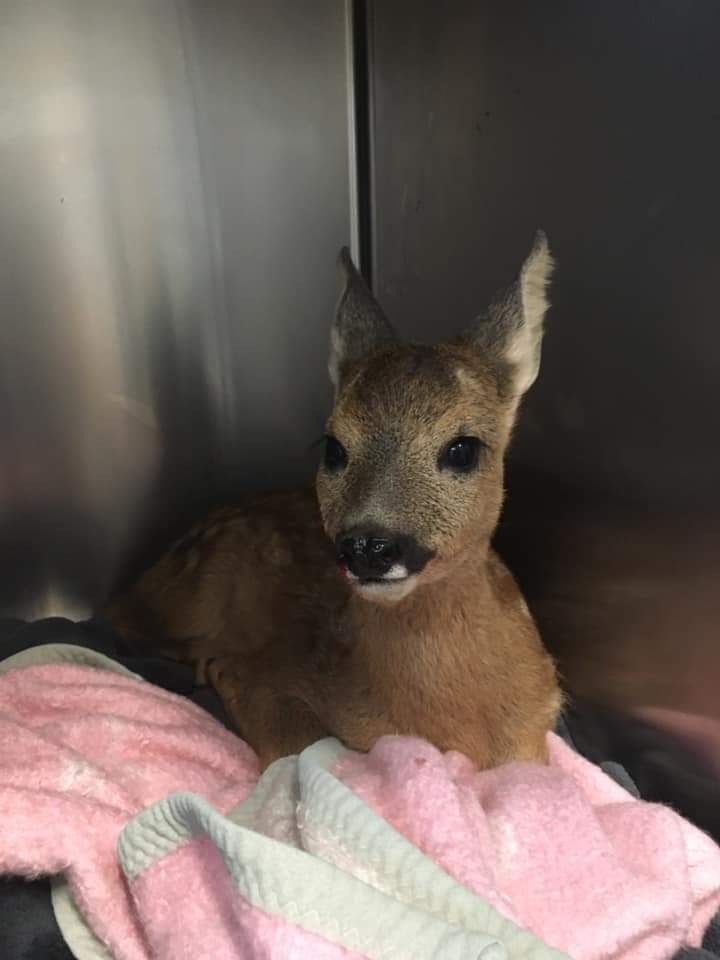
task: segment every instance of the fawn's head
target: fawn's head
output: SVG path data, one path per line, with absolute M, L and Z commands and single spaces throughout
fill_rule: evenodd
M 336 545 L 341 568 L 356 589 L 369 599 L 394 602 L 408 595 L 418 584 L 443 577 L 477 554 L 484 554 L 499 518 L 503 494 L 503 459 L 521 397 L 534 381 L 539 369 L 544 316 L 547 308 L 546 290 L 553 264 L 545 236 L 540 232 L 515 284 L 499 296 L 463 337 L 433 346 L 399 343 L 386 317 L 345 250 L 339 255 L 344 284 L 332 329 L 329 368 L 335 391 L 335 405 L 327 423 L 324 456 L 317 475 L 317 492 L 325 530 Z

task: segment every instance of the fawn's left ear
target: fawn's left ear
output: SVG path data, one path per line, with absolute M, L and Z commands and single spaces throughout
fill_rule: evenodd
M 545 234 L 538 230 L 532 250 L 522 266 L 519 277 L 513 286 L 497 297 L 487 312 L 479 318 L 473 330 L 466 337 L 489 359 L 505 366 L 509 372 L 513 394 L 519 398 L 528 390 L 537 377 L 540 365 L 544 318 L 548 307 L 547 290 L 553 269 L 554 263 Z
M 339 253 L 338 264 L 343 283 L 343 288 L 337 305 L 335 317 L 331 330 L 329 365 L 330 378 L 337 391 L 346 367 L 384 345 L 395 341 L 395 335 L 382 309 L 353 263 L 348 249 L 344 247 Z

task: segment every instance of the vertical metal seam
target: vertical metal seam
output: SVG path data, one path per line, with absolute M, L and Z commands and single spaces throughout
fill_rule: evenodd
M 359 263 L 360 253 L 359 195 L 358 174 L 356 87 L 356 79 L 355 75 L 356 63 L 354 13 L 354 0 L 345 0 L 345 27 L 347 115 L 349 208 L 350 230 L 350 249 L 354 262 Z
M 367 268 L 369 281 L 375 286 L 378 276 L 377 247 L 375 234 L 376 212 L 376 182 L 374 165 L 375 159 L 375 102 L 373 57 L 374 59 L 374 33 L 373 0 L 363 0 L 364 11 L 365 103 L 366 112 L 365 121 L 365 158 L 367 186 L 366 191 L 366 220 Z
M 371 98 L 370 29 L 369 4 L 364 0 L 346 0 L 346 30 L 348 85 L 348 112 L 351 173 L 350 185 L 351 193 L 351 228 L 353 236 L 352 252 L 356 263 L 371 287 L 373 277 L 373 244 L 372 215 L 373 211 L 372 134 L 371 126 L 372 110 Z

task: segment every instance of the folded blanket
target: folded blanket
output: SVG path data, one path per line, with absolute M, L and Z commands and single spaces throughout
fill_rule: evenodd
M 87 651 L 65 648 L 64 656 L 101 664 L 114 672 L 74 663 L 30 666 L 26 657 L 5 664 L 0 680 L 0 872 L 24 875 L 63 874 L 82 918 L 118 960 L 229 958 L 379 957 L 436 958 L 559 958 L 562 950 L 577 960 L 620 958 L 663 960 L 684 944 L 696 945 L 720 902 L 720 851 L 708 838 L 667 809 L 639 802 L 552 736 L 550 766 L 515 764 L 480 774 L 465 759 L 408 738 L 385 738 L 367 757 L 349 753 L 330 740 L 272 766 L 258 782 L 254 756 L 244 744 L 188 701 L 160 690 Z M 93 938 L 71 944 L 77 956 L 102 955 Z
M 194 704 L 137 679 L 103 656 L 59 645 L 54 651 L 113 668 L 105 670 L 71 664 L 55 664 L 8 670 L 15 663 L 42 656 L 42 647 L 5 662 L 0 691 L 0 872 L 22 876 L 66 874 L 75 902 L 97 935 L 119 959 L 140 960 L 148 956 L 144 936 L 128 897 L 124 894 L 116 847 L 121 830 L 133 815 L 176 789 L 196 790 L 225 812 L 246 796 L 258 777 L 253 751 Z

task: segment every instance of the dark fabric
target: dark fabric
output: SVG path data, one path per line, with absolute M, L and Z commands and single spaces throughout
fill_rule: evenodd
M 720 957 L 720 913 L 711 922 L 705 934 L 702 945 L 704 949 L 715 956 Z
M 49 882 L 45 880 L 29 881 L 15 878 L 0 878 L 0 956 L 5 960 L 73 960 L 73 955 L 66 946 L 57 926 L 50 902 Z
M 591 703 L 574 702 L 565 710 L 564 725 L 573 746 L 582 755 L 601 766 L 609 760 L 619 764 L 634 782 L 640 795 L 644 800 L 668 805 L 720 843 L 720 782 L 709 773 L 706 766 L 684 743 L 669 734 L 626 714 Z
M 616 760 L 594 760 L 608 776 L 614 780 L 636 798 L 640 798 L 640 793 L 634 781 L 626 769 Z M 566 715 L 559 717 L 555 732 L 571 747 L 577 752 L 584 753 L 579 750 Z
M 717 960 L 717 954 L 708 951 L 702 948 L 684 948 L 674 955 L 673 960 Z

